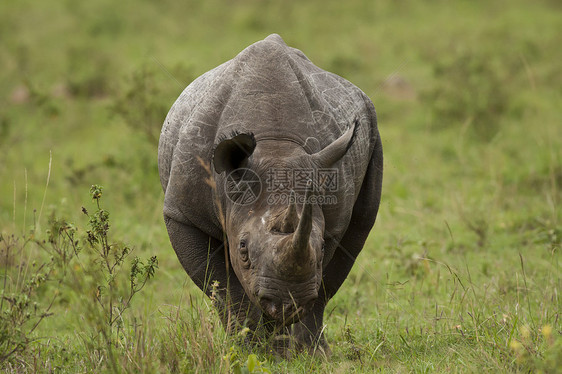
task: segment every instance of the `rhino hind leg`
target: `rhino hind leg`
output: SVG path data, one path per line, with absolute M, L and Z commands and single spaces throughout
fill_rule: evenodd
M 308 347 L 309 352 L 329 356 L 330 350 L 323 334 L 323 315 L 326 304 L 333 297 L 347 277 L 358 255 L 362 249 L 376 218 L 380 202 L 382 183 L 383 160 L 382 145 L 379 138 L 377 142 L 359 194 L 354 207 L 349 227 L 340 242 L 330 262 L 325 269 L 319 297 L 312 311 L 293 327 L 293 335 L 298 347 Z M 329 231 L 324 234 L 330 236 Z
M 189 276 L 200 289 L 213 299 L 214 303 L 218 310 L 223 324 L 226 330 L 235 333 L 243 326 L 249 327 L 253 332 L 259 326 L 261 314 L 252 304 L 243 289 L 239 281 L 230 267 L 230 277 L 228 277 L 226 268 L 224 247 L 223 243 L 207 235 L 197 228 L 165 217 L 165 221 L 171 243 L 181 264 Z M 214 281 L 218 281 L 218 287 L 213 287 Z

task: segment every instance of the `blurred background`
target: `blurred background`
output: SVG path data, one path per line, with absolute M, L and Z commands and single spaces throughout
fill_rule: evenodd
M 274 32 L 280 34 L 288 44 L 300 49 L 318 66 L 347 78 L 367 93 L 375 103 L 387 154 L 386 203 L 402 188 L 406 190 L 427 179 L 438 188 L 446 177 L 429 179 L 423 175 L 450 164 L 454 169 L 484 167 L 486 154 L 467 162 L 472 147 L 458 151 L 458 143 L 482 146 L 495 142 L 510 149 L 501 155 L 518 167 L 496 171 L 516 179 L 534 173 L 549 172 L 552 166 L 547 165 L 559 126 L 548 126 L 558 121 L 562 82 L 560 50 L 560 7 L 557 1 L 475 2 L 311 1 L 307 2 L 243 1 L 166 1 L 80 2 L 70 1 L 48 2 L 20 1 L 1 5 L 2 66 L 0 120 L 1 223 L 21 222 L 23 211 L 12 205 L 23 200 L 27 183 L 29 209 L 40 203 L 52 153 L 51 177 L 47 203 L 58 205 L 63 199 L 72 206 L 94 180 L 113 190 L 124 212 L 133 209 L 136 222 L 150 217 L 159 192 L 156 164 L 156 150 L 160 128 L 169 107 L 191 80 L 234 56 L 250 44 Z M 560 179 L 560 164 L 555 166 L 555 180 Z
M 163 196 L 157 172 L 157 146 L 160 129 L 168 109 L 191 80 L 231 58 L 248 45 L 278 32 L 289 46 L 301 49 L 317 66 L 345 77 L 362 89 L 375 103 L 385 154 L 385 171 L 382 204 L 378 220 L 358 264 L 344 285 L 350 291 L 334 300 L 332 323 L 353 310 L 359 320 L 372 309 L 386 316 L 394 310 L 397 330 L 409 324 L 424 326 L 424 308 L 433 313 L 434 303 L 409 303 L 397 284 L 410 282 L 412 295 L 423 290 L 423 279 L 439 279 L 438 272 L 426 260 L 442 261 L 472 274 L 483 293 L 484 283 L 494 284 L 487 309 L 510 315 L 518 294 L 513 268 L 521 270 L 519 253 L 529 256 L 529 269 L 537 290 L 560 290 L 560 205 L 562 178 L 562 3 L 555 0 L 521 1 L 370 1 L 364 0 L 270 1 L 266 0 L 204 1 L 42 1 L 22 0 L 0 2 L 0 232 L 21 234 L 42 225 L 53 212 L 76 222 L 85 222 L 80 206 L 91 204 L 88 190 L 92 184 L 104 185 L 106 207 L 112 214 L 112 232 L 142 255 L 158 254 L 160 270 L 142 307 L 149 311 L 167 303 L 178 303 L 179 293 L 192 290 L 169 244 L 161 213 Z M 558 297 L 543 305 L 549 296 L 541 293 L 534 302 L 553 312 L 561 309 Z M 375 303 L 392 293 L 395 306 Z M 338 339 L 339 330 L 333 329 L 332 341 Z

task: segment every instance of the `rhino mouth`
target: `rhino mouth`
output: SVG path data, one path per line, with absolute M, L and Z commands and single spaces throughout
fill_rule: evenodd
M 265 314 L 278 322 L 285 324 L 290 324 L 298 321 L 311 310 L 318 296 L 316 277 L 314 274 L 308 281 L 298 283 L 288 282 L 268 277 L 260 277 L 255 295 L 260 307 Z

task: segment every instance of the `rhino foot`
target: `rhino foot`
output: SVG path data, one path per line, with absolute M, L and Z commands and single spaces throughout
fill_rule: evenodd
M 310 355 L 318 358 L 329 359 L 332 353 L 330 348 L 323 335 L 324 334 L 319 334 L 318 338 L 314 338 L 314 335 L 307 331 L 307 334 L 297 334 L 293 337 L 292 342 L 292 349 L 290 349 L 296 353 L 301 352 L 306 352 Z

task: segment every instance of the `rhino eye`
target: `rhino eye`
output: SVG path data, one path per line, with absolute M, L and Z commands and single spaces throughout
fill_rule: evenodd
M 246 263 L 247 263 L 249 259 L 247 245 L 246 240 L 242 240 L 241 242 L 240 240 L 240 256 L 243 262 Z

